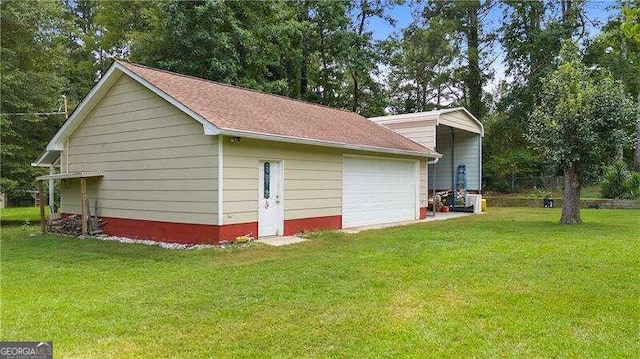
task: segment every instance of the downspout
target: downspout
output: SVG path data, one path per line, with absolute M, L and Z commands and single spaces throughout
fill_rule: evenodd
M 49 189 L 49 201 L 50 213 L 55 213 L 54 208 L 54 182 L 53 178 L 50 177 L 48 181 Z M 54 175 L 54 166 L 52 163 L 49 167 L 49 174 L 50 176 Z
M 435 217 L 436 210 L 435 208 L 436 188 L 435 186 L 436 180 L 435 176 L 436 172 L 436 168 L 435 164 L 439 161 L 440 158 L 434 158 L 433 160 L 429 161 L 426 162 L 427 172 L 427 192 L 428 190 L 428 173 L 429 175 L 428 167 L 431 163 L 433 170 L 433 175 L 432 194 L 432 217 Z M 428 201 L 427 199 L 427 203 L 428 205 Z
M 455 193 L 457 190 L 455 183 L 456 172 L 455 171 L 455 140 L 454 131 L 453 127 L 450 127 L 451 131 L 451 180 L 452 178 L 451 186 L 455 197 Z
M 479 156 L 478 163 L 479 161 L 478 174 L 478 181 L 479 179 L 478 188 L 478 194 L 482 196 L 482 163 L 483 165 L 482 156 L 483 158 L 482 149 L 482 136 L 478 134 L 479 142 Z
M 69 155 L 70 149 L 69 144 L 69 140 L 67 137 L 66 141 L 66 145 L 64 146 L 66 158 L 65 164 L 66 166 L 66 173 L 69 173 Z
M 218 194 L 218 213 L 217 224 L 219 228 L 223 225 L 223 180 L 224 171 L 223 170 L 223 156 L 224 158 L 223 149 L 223 141 L 224 137 L 220 134 L 218 137 L 218 182 L 218 186 L 217 190 Z M 218 238 L 219 241 L 222 238 Z

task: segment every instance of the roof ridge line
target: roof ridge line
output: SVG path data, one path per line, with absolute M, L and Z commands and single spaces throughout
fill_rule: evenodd
M 259 90 L 216 81 L 170 71 L 130 62 L 122 60 L 115 60 L 115 61 L 151 70 L 157 71 L 190 79 L 201 81 L 245 91 L 247 91 L 288 100 L 293 101 L 337 111 L 345 112 L 350 114 L 354 114 L 361 117 L 367 118 L 355 112 L 346 109 L 338 108 L 294 98 L 283 95 L 271 93 Z

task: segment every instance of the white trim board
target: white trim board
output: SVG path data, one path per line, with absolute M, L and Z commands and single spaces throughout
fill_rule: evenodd
M 455 112 L 462 112 L 475 122 L 479 129 L 477 133 L 484 137 L 484 129 L 483 124 L 464 107 L 455 107 L 457 108 L 444 109 L 431 111 L 412 113 L 373 117 L 368 119 L 372 121 L 384 125 L 391 124 L 395 124 L 415 121 L 436 119 L 436 126 L 441 124 L 440 116 L 443 114 Z M 447 123 L 445 125 L 458 128 Z

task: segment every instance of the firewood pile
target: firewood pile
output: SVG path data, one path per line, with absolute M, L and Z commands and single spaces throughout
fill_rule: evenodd
M 49 223 L 48 230 L 50 232 L 78 236 L 82 234 L 82 219 L 80 215 L 72 215 L 68 217 L 57 219 L 51 219 Z M 88 226 L 89 235 L 95 235 L 102 234 L 101 228 L 106 222 L 99 218 L 94 217 L 89 219 Z

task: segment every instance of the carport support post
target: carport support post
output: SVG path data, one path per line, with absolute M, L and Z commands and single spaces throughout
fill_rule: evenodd
M 435 162 L 432 166 L 433 172 L 433 176 L 432 193 L 432 216 L 435 217 L 436 215 L 436 167 Z
M 81 219 L 82 225 L 82 235 L 85 236 L 88 234 L 88 215 L 87 200 L 87 196 L 86 177 L 80 178 L 81 201 L 81 205 L 82 215 Z
M 478 144 L 479 149 L 478 170 L 478 194 L 482 195 L 482 166 L 483 162 L 482 145 L 482 136 L 478 134 L 478 138 L 479 146 Z
M 55 205 L 54 198 L 55 193 L 54 192 L 54 182 L 53 178 L 49 178 L 49 183 L 48 181 L 49 187 L 48 186 L 49 192 L 49 196 L 48 200 L 49 200 L 50 213 L 55 213 L 54 209 Z M 54 175 L 54 167 L 52 164 L 49 168 L 49 172 L 50 176 Z
M 43 234 L 46 233 L 46 227 L 45 208 L 44 187 L 43 181 L 41 179 L 39 182 L 38 180 L 39 197 L 40 217 L 41 231 Z

